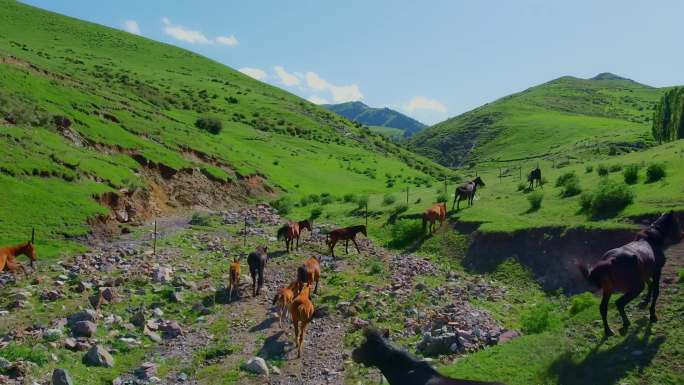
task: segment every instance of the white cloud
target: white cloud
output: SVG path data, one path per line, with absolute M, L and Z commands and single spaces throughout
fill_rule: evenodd
M 137 22 L 138 21 L 132 20 L 128 20 L 124 21 L 123 26 L 124 30 L 128 32 L 133 34 L 140 35 L 141 31 Z
M 217 36 L 215 39 L 216 43 L 223 45 L 230 46 L 237 46 L 239 43 L 236 37 L 232 35 L 229 36 Z
M 262 81 L 266 79 L 268 77 L 265 71 L 262 70 L 257 68 L 244 67 L 239 69 L 239 71 L 257 80 L 261 80 Z
M 305 75 L 307 86 L 313 90 L 318 91 L 324 91 L 331 85 L 317 74 L 313 72 L 307 72 Z
M 342 86 L 335 85 L 322 78 L 316 73 L 310 71 L 305 74 L 306 85 L 313 91 L 326 91 L 330 92 L 332 99 L 335 103 L 339 103 L 351 101 L 355 101 L 363 99 L 363 95 L 360 90 L 358 85 L 354 84 Z
M 164 25 L 164 32 L 168 35 L 178 40 L 186 42 L 193 44 L 208 44 L 212 42 L 200 31 L 192 30 L 187 28 L 179 25 L 172 24 L 170 20 L 166 17 L 162 17 L 162 21 Z
M 308 98 L 308 100 L 312 103 L 319 105 L 324 104 L 329 104 L 329 101 L 326 99 L 315 95 Z
M 435 99 L 430 99 L 423 96 L 415 96 L 405 105 L 403 106 L 405 110 L 411 113 L 417 110 L 427 110 L 436 111 L 442 113 L 446 113 L 447 109 L 442 103 Z
M 286 86 L 295 86 L 300 84 L 300 78 L 293 74 L 289 73 L 281 66 L 275 66 L 274 69 L 282 84 Z

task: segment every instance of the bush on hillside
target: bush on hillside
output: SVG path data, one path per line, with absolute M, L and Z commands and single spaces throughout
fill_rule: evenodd
M 222 122 L 218 119 L 214 117 L 210 117 L 204 116 L 206 117 L 201 117 L 196 120 L 195 126 L 201 129 L 209 132 L 215 135 L 220 133 L 223 129 Z
M 623 171 L 623 175 L 625 183 L 630 185 L 633 184 L 637 183 L 638 179 L 639 166 L 635 165 L 628 165 Z
M 536 334 L 551 330 L 561 325 L 560 317 L 554 312 L 554 305 L 547 303 L 545 304 L 538 304 L 522 312 L 521 317 L 522 331 L 526 334 Z
M 557 187 L 561 187 L 562 186 L 569 180 L 576 177 L 575 173 L 576 172 L 572 171 L 571 172 L 567 172 L 563 174 L 562 174 L 557 178 L 555 186 Z
M 623 168 L 621 164 L 614 164 L 609 167 L 609 172 L 618 172 L 622 170 Z
M 196 212 L 192 215 L 190 222 L 191 225 L 198 226 L 211 226 L 213 225 L 213 221 L 210 215 Z
M 436 197 L 436 202 L 442 203 L 446 203 L 448 201 L 448 197 L 445 193 L 441 192 Z
M 596 301 L 592 292 L 586 292 L 581 294 L 580 294 L 573 297 L 571 302 L 571 306 L 569 310 L 571 316 L 573 316 L 581 312 L 586 309 L 595 307 Z
M 569 197 L 577 195 L 581 192 L 580 184 L 579 183 L 579 179 L 574 171 L 562 174 L 558 177 L 556 181 L 556 187 L 561 187 L 561 197 Z
M 585 171 L 586 173 L 590 173 L 593 172 L 594 167 L 592 166 L 594 165 L 589 164 L 585 166 Z
M 529 211 L 531 212 L 539 210 L 541 207 L 543 199 L 543 193 L 538 191 L 527 195 L 527 199 L 530 205 Z
M 282 197 L 272 202 L 271 201 L 271 206 L 278 210 L 279 215 L 286 215 L 290 213 L 292 209 L 293 205 L 293 203 L 290 198 L 286 197 Z
M 609 174 L 609 170 L 607 166 L 604 164 L 599 164 L 597 167 L 597 174 L 600 176 L 606 176 Z
M 397 199 L 396 196 L 395 196 L 391 194 L 388 194 L 384 195 L 382 203 L 383 205 L 388 206 L 395 203 Z
M 589 214 L 595 218 L 606 218 L 615 216 L 626 207 L 632 203 L 634 198 L 634 194 L 626 184 L 613 181 L 607 179 L 600 182 L 599 186 L 591 196 L 591 202 L 589 210 Z
M 357 205 L 357 209 L 361 210 L 365 209 L 368 205 L 369 201 L 369 196 L 367 195 L 361 195 L 363 196 L 359 196 L 356 201 Z
M 648 166 L 646 173 L 647 178 L 646 179 L 646 183 L 652 183 L 663 179 L 666 175 L 665 165 L 660 163 L 653 163 Z
M 580 202 L 581 212 L 587 212 L 590 210 L 593 197 L 592 193 L 586 192 L 580 196 Z
M 327 196 L 323 196 L 320 201 L 321 205 L 327 205 L 333 203 L 334 199 L 332 196 L 328 195 Z
M 310 219 L 314 220 L 319 218 L 322 214 L 323 212 L 322 208 L 318 207 L 316 207 L 312 209 L 310 213 Z
M 355 195 L 351 193 L 350 193 L 343 195 L 343 200 L 346 204 L 347 203 L 355 202 L 357 199 Z
M 391 239 L 388 245 L 393 248 L 402 248 L 421 238 L 423 234 L 422 225 L 421 221 L 412 219 L 404 219 L 397 221 L 390 229 Z

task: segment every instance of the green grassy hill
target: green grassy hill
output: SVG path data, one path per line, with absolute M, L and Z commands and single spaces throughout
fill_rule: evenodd
M 372 108 L 361 102 L 351 102 L 336 104 L 322 105 L 327 109 L 345 117 L 351 120 L 371 127 L 371 131 L 375 127 L 381 127 L 399 129 L 403 137 L 409 137 L 428 126 L 397 111 L 387 108 Z M 377 129 L 373 132 L 383 133 L 392 136 L 395 134 L 395 130 L 387 131 Z
M 627 150 L 636 147 L 643 147 L 652 142 L 650 130 L 654 106 L 666 90 L 651 87 L 606 72 L 588 80 L 566 76 L 500 99 L 426 129 L 411 138 L 410 144 L 418 152 L 449 166 L 460 166 L 472 163 L 497 162 L 532 158 L 577 156 L 598 151 L 608 151 L 611 147 Z
M 270 190 L 296 196 L 327 192 L 337 195 L 383 191 L 386 173 L 399 174 L 406 181 L 421 181 L 449 172 L 440 166 L 401 148 L 339 116 L 280 89 L 258 82 L 228 67 L 188 51 L 109 28 L 73 19 L 7 0 L 0 0 L 0 135 L 4 144 L 0 150 L 0 179 L 5 190 L 0 205 L 0 244 L 23 240 L 35 225 L 45 251 L 49 242 L 88 232 L 87 220 L 109 213 L 101 203 L 105 192 L 112 192 L 123 200 L 141 197 L 140 207 L 170 203 L 176 206 L 247 199 Z M 194 126 L 199 117 L 213 117 L 222 122 L 223 130 L 215 135 Z

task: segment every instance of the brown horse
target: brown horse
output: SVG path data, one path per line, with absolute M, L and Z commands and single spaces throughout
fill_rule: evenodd
M 295 281 L 285 288 L 281 288 L 275 296 L 272 302 L 272 306 L 276 306 L 279 317 L 279 325 L 282 329 L 282 324 L 283 320 L 287 317 L 288 311 L 290 305 L 293 301 L 295 296 L 299 294 L 300 283 L 299 281 Z
M 337 229 L 330 231 L 326 236 L 326 242 L 328 245 L 333 258 L 335 257 L 334 252 L 334 248 L 337 243 L 341 240 L 345 240 L 345 253 L 349 254 L 348 253 L 348 248 L 349 240 L 351 240 L 354 244 L 358 253 L 360 253 L 360 250 L 356 242 L 355 238 L 358 233 L 362 233 L 365 237 L 367 235 L 366 225 L 359 225 Z
M 428 222 L 429 222 L 429 232 L 432 233 L 436 232 L 435 223 L 438 219 L 441 227 L 446 218 L 446 203 L 441 202 L 435 204 L 423 213 L 422 222 L 423 234 L 426 231 Z
M 455 192 L 454 199 L 452 206 L 452 211 L 455 207 L 458 211 L 460 208 L 460 200 L 466 199 L 468 203 L 468 206 L 472 206 L 476 191 L 478 186 L 485 187 L 483 180 L 479 176 L 474 179 L 458 187 Z
M 230 266 L 229 285 L 229 303 L 232 299 L 232 294 L 234 290 L 237 294 L 238 293 L 240 277 L 241 269 L 239 258 L 240 257 L 236 257 L 233 262 Z
M 295 341 L 297 346 L 298 352 L 297 358 L 300 358 L 303 348 L 304 335 L 307 326 L 312 320 L 314 312 L 314 307 L 309 297 L 310 291 L 310 287 L 308 284 L 304 284 L 299 294 L 294 299 L 290 305 L 289 309 L 291 314 L 295 332 Z
M 255 251 L 249 254 L 247 262 L 249 267 L 250 275 L 252 279 L 253 296 L 257 296 L 263 286 L 264 282 L 264 276 L 266 264 L 268 259 L 267 246 L 258 246 Z
M 291 247 L 298 250 L 299 241 L 302 230 L 307 229 L 310 233 L 312 230 L 312 225 L 311 221 L 307 219 L 297 222 L 290 221 L 285 225 L 280 228 L 277 233 L 277 240 L 285 239 L 286 251 L 290 252 Z M 293 245 L 293 241 L 296 241 L 296 245 Z
M 29 259 L 31 268 L 34 268 L 36 259 L 36 254 L 34 245 L 35 237 L 35 229 L 32 229 L 32 233 L 31 240 L 27 242 L 18 245 L 5 247 L 0 248 L 0 272 L 7 270 L 16 276 L 18 268 L 24 272 L 25 276 L 28 276 L 26 269 L 16 258 L 20 255 L 26 255 Z
M 614 334 L 607 323 L 607 310 L 611 294 L 615 292 L 625 293 L 616 302 L 623 324 L 621 332 L 625 333 L 630 323 L 624 309 L 627 304 L 641 293 L 645 283 L 648 283 L 648 291 L 644 301 L 645 306 L 650 300 L 650 322 L 656 322 L 657 318 L 655 312 L 656 302 L 659 295 L 659 288 L 662 269 L 666 261 L 664 250 L 668 247 L 681 241 L 684 237 L 675 213 L 671 211 L 662 215 L 646 229 L 639 232 L 633 242 L 606 252 L 599 261 L 591 266 L 579 265 L 582 274 L 589 282 L 602 290 L 602 301 L 600 305 L 600 311 L 606 337 Z
M 297 281 L 299 284 L 299 291 L 304 284 L 313 285 L 315 284 L 314 293 L 318 294 L 318 289 L 320 278 L 321 272 L 320 257 L 312 256 L 305 261 L 303 265 L 299 266 L 297 270 Z
M 417 359 L 407 352 L 397 348 L 387 341 L 389 334 L 386 330 L 383 334 L 376 329 L 367 327 L 364 331 L 365 341 L 351 353 L 353 361 L 369 366 L 378 367 L 390 385 L 502 385 L 498 383 L 453 379 L 441 375 L 425 361 Z

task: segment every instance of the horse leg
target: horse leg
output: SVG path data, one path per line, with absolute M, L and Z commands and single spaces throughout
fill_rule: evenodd
M 345 254 L 348 254 L 348 249 L 349 239 L 345 239 Z
M 250 273 L 253 282 L 252 287 L 253 297 L 257 296 L 256 295 L 256 290 L 257 276 L 256 276 L 258 272 L 256 271 L 254 271 Z
M 330 243 L 329 243 L 331 255 L 332 255 L 332 258 L 335 258 L 334 252 L 334 248 L 336 244 L 336 240 L 333 240 L 331 239 Z
M 229 303 L 230 303 L 232 299 L 233 285 L 231 281 L 229 284 Z
M 302 323 L 300 327 L 299 344 L 298 349 L 298 359 L 299 357 L 300 359 L 303 348 L 303 344 L 305 332 L 308 322 L 306 321 L 302 321 Z
M 359 247 L 356 241 L 355 242 L 355 238 L 356 237 L 352 238 L 352 241 L 355 246 L 356 249 L 358 254 L 361 254 Z
M 264 268 L 262 267 L 263 268 L 259 271 L 258 282 L 257 291 L 257 295 L 259 295 L 261 290 L 263 286 L 264 278 Z
M 299 237 L 300 239 L 299 234 L 296 238 L 296 248 L 298 251 L 299 247 Z
M 298 318 L 297 320 L 294 314 L 293 315 L 293 320 L 295 335 L 295 343 L 298 349 L 299 345 L 299 341 L 298 339 L 299 333 L 299 327 L 298 322 L 299 324 Z
M 653 286 L 653 290 L 650 309 L 650 322 L 657 322 L 657 318 L 656 315 L 655 310 L 657 299 L 659 295 L 659 289 L 661 273 L 661 270 L 658 270 L 654 275 L 652 284 Z
M 639 295 L 643 289 L 643 284 L 633 290 L 626 293 L 615 302 L 623 322 L 623 326 L 620 331 L 623 335 L 627 330 L 630 324 L 629 320 L 624 309 L 627 303 L 628 303 Z
M 607 321 L 607 314 L 608 306 L 611 294 L 604 291 L 602 300 L 600 306 L 600 313 L 602 318 L 604 329 L 604 333 L 605 337 L 613 336 L 614 332 L 610 328 Z
M 645 307 L 649 305 L 652 295 L 653 291 L 653 280 L 649 280 L 651 281 L 647 281 L 647 285 L 648 289 L 646 294 L 642 300 L 639 304 L 639 308 L 647 308 Z

